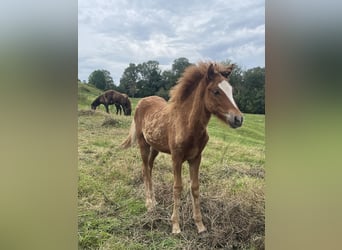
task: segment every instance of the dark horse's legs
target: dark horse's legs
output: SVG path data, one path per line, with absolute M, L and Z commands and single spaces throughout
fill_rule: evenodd
M 116 110 L 116 112 L 117 116 L 120 111 L 120 116 L 122 114 L 122 110 L 120 104 L 115 104 Z
M 105 104 L 106 111 L 109 115 L 109 110 L 108 105 Z

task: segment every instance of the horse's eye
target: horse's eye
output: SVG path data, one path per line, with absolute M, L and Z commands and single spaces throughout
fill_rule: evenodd
M 218 96 L 220 94 L 219 90 L 213 90 L 213 94 L 216 96 Z

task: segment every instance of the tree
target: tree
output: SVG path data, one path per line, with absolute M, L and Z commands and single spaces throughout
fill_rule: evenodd
M 249 111 L 248 112 L 252 113 L 263 114 L 265 113 L 265 68 L 257 67 L 245 71 L 244 76 L 244 84 L 249 87 L 247 87 L 245 93 L 246 98 L 247 100 L 245 103 L 245 109 Z
M 188 66 L 192 65 L 187 58 L 181 57 L 179 58 L 174 60 L 173 64 L 172 65 L 172 72 L 174 73 L 176 80 L 177 81 L 180 76 L 181 78 L 181 76 L 184 71 Z
M 169 95 L 168 93 L 171 88 L 175 85 L 176 81 L 177 81 L 174 73 L 170 70 L 166 70 L 162 72 L 161 79 L 161 87 L 156 95 L 160 96 L 167 100 L 169 99 Z
M 161 86 L 161 71 L 159 68 L 159 62 L 157 61 L 151 61 L 150 59 L 150 61 L 142 63 L 137 66 L 138 76 L 138 80 L 137 84 L 138 91 L 137 96 L 142 97 L 153 95 L 158 91 Z
M 120 84 L 119 87 L 120 91 L 128 94 L 130 96 L 134 98 L 137 92 L 138 71 L 138 70 L 137 66 L 133 63 L 130 63 L 128 68 L 125 69 L 123 74 L 120 80 Z
M 265 68 L 257 67 L 244 71 L 236 63 L 234 69 L 229 77 L 229 81 L 233 88 L 233 92 L 234 98 L 238 106 L 241 111 L 246 113 L 263 114 L 265 113 Z M 220 63 L 222 63 L 227 65 L 233 63 L 229 60 Z
M 97 88 L 102 90 L 106 90 L 112 88 L 113 88 L 114 84 L 112 77 L 110 76 L 110 72 L 106 70 L 102 69 L 103 70 L 96 70 L 91 73 L 88 79 L 88 83 L 93 85 Z
M 170 98 L 168 93 L 171 88 L 176 84 L 178 80 L 181 76 L 186 68 L 191 65 L 192 65 L 187 58 L 182 57 L 177 59 L 173 60 L 172 69 L 170 70 L 166 70 L 162 72 L 161 76 L 160 87 L 156 94 L 166 99 L 166 100 Z

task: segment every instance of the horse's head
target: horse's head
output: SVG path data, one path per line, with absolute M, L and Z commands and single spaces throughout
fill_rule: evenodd
M 232 86 L 228 83 L 228 77 L 233 67 L 232 65 L 230 72 L 228 69 L 224 74 L 216 69 L 218 69 L 216 65 L 210 64 L 208 68 L 206 78 L 207 86 L 204 100 L 207 110 L 215 115 L 224 122 L 228 124 L 233 128 L 236 128 L 241 126 L 243 122 L 243 116 L 236 104 L 233 97 L 233 90 Z
M 130 116 L 131 114 L 131 108 L 129 107 L 128 109 L 127 107 L 124 111 L 124 113 L 126 116 Z
M 124 94 L 122 95 L 125 97 L 124 102 L 124 113 L 126 116 L 130 116 L 131 114 L 132 109 L 131 107 L 131 103 L 128 97 L 128 95 Z
M 96 109 L 99 104 L 98 98 L 94 100 L 91 104 L 91 108 L 92 110 L 96 110 Z

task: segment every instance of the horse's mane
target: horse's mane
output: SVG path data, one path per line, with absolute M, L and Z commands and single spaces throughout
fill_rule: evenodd
M 196 65 L 192 65 L 186 68 L 182 76 L 178 81 L 176 85 L 170 90 L 170 102 L 179 103 L 183 102 L 193 91 L 198 85 L 202 78 L 206 76 L 209 67 L 212 63 L 216 72 L 221 73 L 224 77 L 228 77 L 228 76 L 234 68 L 234 64 L 224 65 L 219 63 L 207 62 L 200 62 Z
M 170 102 L 179 103 L 179 102 L 183 102 L 192 92 L 198 85 L 201 79 L 205 76 L 210 63 L 201 62 L 197 64 L 199 65 L 192 65 L 186 68 L 182 76 L 178 81 L 176 85 L 170 90 Z

